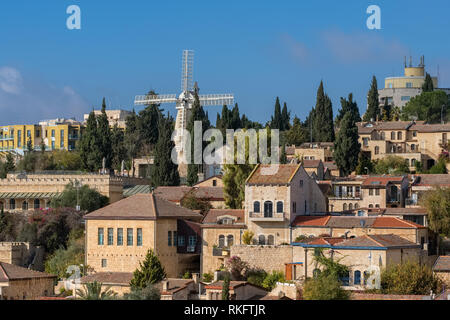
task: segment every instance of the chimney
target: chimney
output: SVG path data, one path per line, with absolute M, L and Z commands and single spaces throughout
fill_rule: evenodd
M 168 291 L 169 286 L 169 282 L 170 281 L 167 280 L 163 281 L 163 291 L 166 292 Z

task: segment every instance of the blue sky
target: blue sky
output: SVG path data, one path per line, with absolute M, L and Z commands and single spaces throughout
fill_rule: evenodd
M 2 0 L 0 6 L 0 124 L 35 123 L 39 120 L 60 117 L 74 117 L 81 119 L 83 113 L 99 107 L 103 95 L 107 98 L 109 108 L 132 109 L 134 96 L 152 89 L 160 93 L 180 93 L 181 53 L 183 49 L 195 49 L 194 79 L 198 81 L 202 93 L 234 93 L 241 110 L 251 119 L 265 123 L 270 118 L 276 96 L 287 103 L 291 112 L 303 120 L 315 102 L 315 94 L 320 80 L 324 80 L 326 91 L 332 99 L 335 113 L 340 106 L 340 97 L 353 93 L 362 112 L 365 110 L 367 93 L 372 75 L 376 75 L 381 88 L 384 84 L 383 77 L 402 74 L 403 55 L 412 55 L 414 64 L 418 63 L 420 55 L 425 55 L 428 72 L 435 76 L 439 65 L 441 87 L 450 87 L 450 43 L 448 39 L 450 4 L 446 1 L 318 1 L 255 1 L 251 0 L 205 1 L 154 1 L 48 0 L 44 1 Z M 82 30 L 68 30 L 66 26 L 66 8 L 72 4 L 80 5 Z M 381 30 L 367 30 L 367 6 L 375 4 L 381 7 Z M 221 107 L 207 107 L 213 121 Z M 165 108 L 174 114 L 175 107 L 168 104 Z

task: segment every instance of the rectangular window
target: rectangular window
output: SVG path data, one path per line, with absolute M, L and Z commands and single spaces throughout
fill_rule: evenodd
M 27 130 L 27 137 L 30 138 L 31 138 L 31 130 Z
M 168 231 L 168 246 L 172 246 L 172 231 Z
M 22 143 L 21 138 L 21 130 L 18 130 L 17 134 L 18 140 L 17 146 L 20 147 L 21 147 Z
M 137 246 L 142 246 L 143 242 L 142 244 L 143 239 L 141 238 L 143 238 L 142 235 L 142 230 L 143 229 L 139 228 L 137 230 Z
M 196 244 L 196 242 L 197 240 L 195 235 L 191 235 L 190 237 L 189 235 L 189 246 L 195 246 Z
M 375 189 L 375 195 L 379 196 L 380 194 L 380 189 Z
M 113 240 L 114 242 L 113 237 L 114 239 L 113 232 L 114 231 L 113 228 L 108 228 L 107 233 L 108 231 L 108 245 L 113 245 Z
M 180 247 L 185 246 L 185 237 L 183 236 L 178 236 L 178 246 Z
M 104 229 L 102 228 L 98 228 L 98 245 L 103 245 L 104 243 Z
M 55 136 L 55 130 L 52 130 L 51 133 L 51 137 L 54 138 Z
M 52 145 L 51 143 L 52 149 L 55 149 L 55 141 L 52 141 Z
M 107 259 L 102 259 L 101 262 L 102 268 L 106 268 L 107 266 Z
M 301 189 L 303 186 L 303 180 L 302 181 L 301 179 L 299 184 Z
M 406 88 L 412 88 L 412 83 L 411 82 L 407 82 L 406 84 Z
M 127 246 L 133 246 L 133 229 L 131 228 L 127 228 Z
M 293 202 L 293 213 L 296 213 L 296 208 L 297 210 L 296 206 L 296 202 Z
M 173 231 L 173 245 L 176 246 L 177 242 L 177 231 Z
M 117 244 L 118 246 L 122 246 L 123 244 L 123 228 L 118 228 L 117 231 Z
M 409 101 L 410 100 L 410 96 L 402 96 L 401 99 L 401 101 Z
M 373 189 L 369 189 L 369 196 L 373 196 Z
M 60 148 L 64 148 L 64 130 L 60 130 Z

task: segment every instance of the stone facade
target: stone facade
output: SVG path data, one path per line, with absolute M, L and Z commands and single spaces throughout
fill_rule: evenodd
M 54 278 L 32 278 L 34 279 L 29 279 L 13 280 L 8 282 L 6 286 L 0 283 L 0 295 L 1 299 L 6 300 L 34 300 L 40 298 L 40 297 L 51 296 L 54 294 Z
M 25 266 L 28 261 L 31 252 L 35 249 L 31 247 L 29 243 L 21 242 L 0 242 L 0 262 L 3 262 L 20 266 Z
M 236 245 L 231 248 L 230 256 L 237 256 L 250 265 L 250 267 L 263 269 L 267 272 L 278 271 L 285 272 L 285 263 L 291 263 L 293 260 L 293 247 L 288 245 L 284 246 L 267 246 L 249 245 L 251 246 L 243 245 Z

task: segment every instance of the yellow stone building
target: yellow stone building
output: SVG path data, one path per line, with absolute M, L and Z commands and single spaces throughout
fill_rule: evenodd
M 96 272 L 133 272 L 139 267 L 139 263 L 144 259 L 149 249 L 154 251 L 164 267 L 168 277 L 178 277 L 186 271 L 186 263 L 180 263 L 183 259 L 183 254 L 179 254 L 177 250 L 178 244 L 178 227 L 177 220 L 201 221 L 202 216 L 198 213 L 189 210 L 150 194 L 137 194 L 95 211 L 85 216 L 86 252 L 86 265 L 90 266 Z

